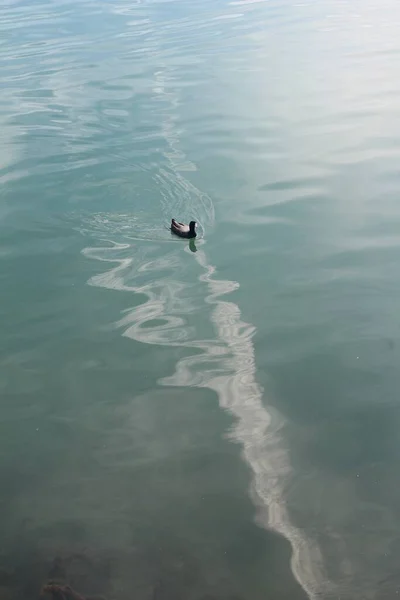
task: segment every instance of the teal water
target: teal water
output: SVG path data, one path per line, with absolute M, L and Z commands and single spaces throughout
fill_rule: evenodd
M 399 593 L 400 528 L 399 295 L 400 235 L 399 5 L 395 0 L 369 1 L 134 0 L 128 1 L 1 0 L 0 4 L 0 280 L 1 284 L 0 389 L 0 599 L 32 600 L 49 578 L 67 582 L 83 594 L 102 594 L 110 600 L 311 599 L 392 599 Z M 200 234 L 194 245 L 172 238 L 166 227 L 171 217 L 198 220 Z

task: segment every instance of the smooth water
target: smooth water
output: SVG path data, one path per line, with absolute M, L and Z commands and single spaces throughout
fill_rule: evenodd
M 249 0 L 1 0 L 0 5 L 0 280 L 1 284 L 0 555 L 0 600 L 33 600 L 48 578 L 68 583 L 84 594 L 102 594 L 110 600 L 305 599 L 394 599 L 400 591 L 400 370 L 399 268 L 400 260 L 400 107 L 400 39 L 398 33 L 400 6 L 396 0 L 253 1 Z M 194 244 L 172 238 L 167 228 L 170 218 L 199 221 L 199 236 Z

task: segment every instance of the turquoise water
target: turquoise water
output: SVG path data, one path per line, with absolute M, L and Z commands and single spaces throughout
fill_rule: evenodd
M 392 599 L 399 593 L 400 526 L 399 297 L 400 236 L 399 5 L 395 0 L 367 1 L 136 0 L 130 1 L 3 0 L 0 4 L 0 154 L 1 408 L 0 431 L 0 598 L 32 600 L 49 578 L 68 583 L 84 594 L 102 594 L 110 600 L 310 599 Z M 199 236 L 194 245 L 171 237 L 167 228 L 170 218 L 199 221 Z

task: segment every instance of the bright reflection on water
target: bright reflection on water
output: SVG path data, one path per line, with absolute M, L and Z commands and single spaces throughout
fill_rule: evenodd
M 0 533 L 4 545 L 0 559 L 0 599 L 32 600 L 47 577 L 65 578 L 84 594 L 102 594 L 113 600 L 140 598 L 154 600 L 317 598 L 340 600 L 395 598 L 400 591 L 399 435 L 400 335 L 398 315 L 400 245 L 399 172 L 399 4 L 394 0 L 315 1 L 273 0 L 117 0 L 5 0 L 0 3 L 1 94 L 0 99 L 0 253 L 1 311 Z M 199 237 L 190 244 L 172 237 L 167 227 L 171 217 L 199 222 Z
M 258 509 L 258 519 L 260 523 L 281 533 L 290 541 L 293 550 L 292 567 L 295 576 L 312 599 L 332 587 L 323 570 L 323 561 L 317 546 L 308 540 L 290 521 L 285 506 L 284 489 L 291 469 L 289 456 L 281 437 L 282 417 L 263 403 L 263 390 L 257 382 L 253 341 L 255 326 L 242 321 L 239 306 L 223 297 L 238 289 L 238 282 L 220 280 L 215 275 L 215 266 L 209 264 L 201 239 L 194 258 L 201 268 L 199 279 L 204 285 L 204 302 L 210 305 L 209 317 L 213 324 L 214 337 L 207 339 L 198 338 L 199 334 L 184 316 L 193 312 L 193 304 L 184 282 L 172 279 L 179 266 L 176 256 L 164 256 L 148 261 L 142 256 L 135 260 L 133 245 L 109 240 L 109 247 L 89 247 L 83 251 L 86 256 L 103 262 L 116 263 L 115 267 L 90 279 L 90 285 L 145 295 L 147 301 L 127 311 L 115 325 L 123 330 L 123 335 L 143 343 L 172 346 L 179 345 L 192 351 L 177 363 L 175 373 L 159 381 L 163 385 L 190 387 L 197 386 L 209 388 L 217 393 L 221 408 L 228 410 L 238 419 L 231 435 L 243 445 L 243 455 L 253 472 L 252 495 Z M 163 211 L 167 222 L 170 215 L 184 215 L 195 219 L 204 227 L 214 226 L 214 206 L 210 197 L 196 188 L 183 176 L 182 171 L 196 171 L 196 166 L 188 160 L 179 146 L 179 133 L 176 126 L 179 95 L 165 92 L 165 83 L 169 78 L 161 71 L 156 71 L 154 92 L 171 104 L 167 117 L 162 124 L 162 132 L 169 146 L 165 153 L 169 169 L 160 169 L 155 178 L 163 199 Z M 110 219 L 117 223 L 121 218 L 111 216 L 100 218 L 107 232 Z M 147 281 L 150 272 L 157 274 L 157 280 L 140 285 L 142 273 Z M 153 231 L 141 228 L 141 240 L 150 239 Z M 135 227 L 128 221 L 124 228 Z M 166 277 L 159 277 L 163 271 Z

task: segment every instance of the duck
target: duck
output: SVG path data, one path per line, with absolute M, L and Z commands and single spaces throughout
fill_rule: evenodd
M 190 221 L 189 225 L 179 222 L 172 218 L 171 223 L 171 232 L 180 237 L 189 239 L 194 238 L 197 236 L 195 229 L 196 227 L 196 221 Z

